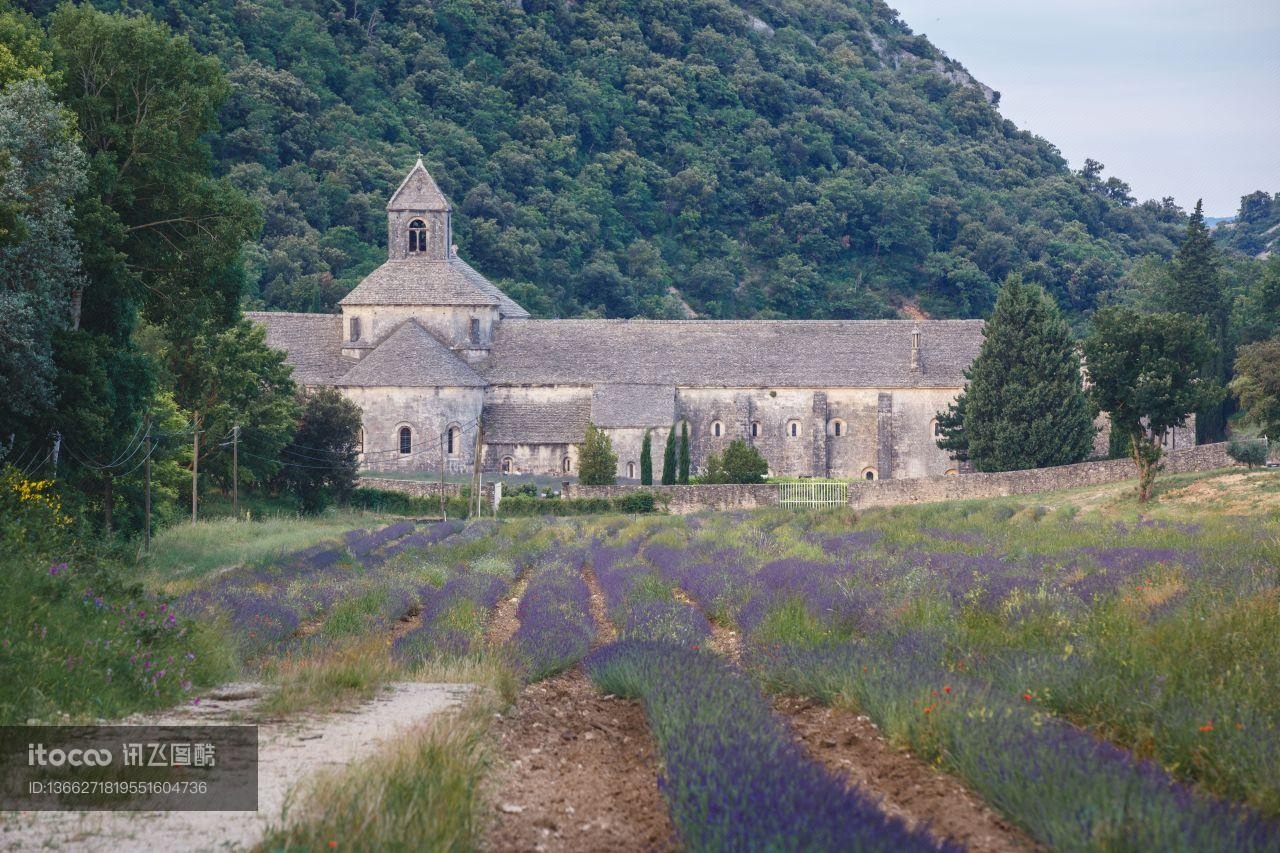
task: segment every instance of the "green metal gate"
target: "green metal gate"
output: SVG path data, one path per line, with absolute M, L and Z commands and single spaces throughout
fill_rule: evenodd
M 779 505 L 786 507 L 804 508 L 842 506 L 848 504 L 848 484 L 843 482 L 815 481 L 802 481 L 791 483 L 779 483 Z

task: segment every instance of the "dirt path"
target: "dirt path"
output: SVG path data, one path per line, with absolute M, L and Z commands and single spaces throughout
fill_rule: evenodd
M 320 772 L 351 763 L 432 716 L 460 704 L 472 689 L 471 685 L 396 683 L 361 705 L 334 714 L 302 716 L 285 721 L 259 723 L 259 807 L 257 812 L 42 812 L 8 813 L 0 820 L 0 850 L 22 850 L 42 848 L 82 851 L 247 849 L 258 842 L 270 825 L 278 823 L 291 797 Z M 254 707 L 262 697 L 261 685 L 237 683 L 213 692 L 199 707 L 179 709 L 164 714 L 132 717 L 123 722 L 154 725 L 206 725 L 253 721 Z
M 515 582 L 507 596 L 497 603 L 486 630 L 486 644 L 491 649 L 498 649 L 510 640 L 520 625 L 516 613 L 520 602 L 528 585 L 527 573 Z
M 955 841 L 978 853 L 1006 853 L 1010 851 L 1035 849 L 1036 845 L 954 778 L 893 747 L 868 717 L 805 699 L 780 697 L 774 700 L 774 709 L 788 721 L 807 753 L 849 782 L 878 799 L 884 812 L 902 818 L 912 829 L 926 823 L 933 835 Z M 738 632 L 713 622 L 709 648 L 738 664 L 741 660 L 742 640 Z M 694 607 L 698 605 L 681 590 L 675 589 L 675 598 Z
M 661 850 L 676 846 L 665 803 L 657 787 L 657 754 L 642 710 L 636 702 L 601 695 L 577 666 L 570 671 L 524 688 L 511 708 L 494 722 L 493 731 L 499 761 L 486 783 L 486 796 L 494 816 L 480 844 L 485 850 Z M 587 572 L 599 645 L 616 637 L 616 631 L 606 619 L 604 601 L 593 573 Z M 500 606 L 490 630 L 490 639 L 516 631 L 515 604 L 509 601 Z
M 932 835 L 959 843 L 976 853 L 999 853 L 1036 849 L 1038 845 L 968 790 L 960 781 L 893 747 L 869 718 L 844 709 L 825 706 L 811 700 L 780 696 L 774 700 L 774 708 L 788 721 L 811 757 L 878 799 L 884 812 L 902 818 L 912 829 L 926 823 Z

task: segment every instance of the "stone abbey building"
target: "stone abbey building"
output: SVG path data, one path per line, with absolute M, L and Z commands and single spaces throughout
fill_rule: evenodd
M 341 300 L 339 315 L 260 312 L 249 316 L 266 327 L 268 344 L 285 351 L 299 385 L 336 387 L 363 410 L 362 463 L 367 470 L 438 470 L 441 460 L 452 474 L 471 473 L 478 451 L 484 471 L 517 474 L 575 474 L 578 449 L 589 421 L 609 433 L 618 456 L 619 478 L 638 479 L 643 434 L 653 430 L 654 480 L 660 478 L 665 437 L 673 424 L 688 423 L 694 468 L 737 437 L 760 449 L 775 475 L 879 479 L 951 474 L 956 464 L 936 447 L 934 418 L 964 387 L 964 372 L 982 345 L 982 321 L 765 321 L 537 320 L 459 257 L 452 243 L 451 206 L 419 159 L 388 203 L 388 260 Z

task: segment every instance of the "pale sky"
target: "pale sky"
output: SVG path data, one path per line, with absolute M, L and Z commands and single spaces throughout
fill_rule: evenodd
M 1075 169 L 1089 156 L 1106 164 L 1105 175 L 1128 181 L 1139 201 L 1171 195 L 1188 210 L 1203 196 L 1206 216 L 1226 216 L 1236 213 L 1240 196 L 1258 189 L 1280 192 L 1280 0 L 905 0 L 887 0 L 914 32 L 922 34 L 981 81 L 1002 93 L 1000 111 L 1008 119 L 1057 145 Z

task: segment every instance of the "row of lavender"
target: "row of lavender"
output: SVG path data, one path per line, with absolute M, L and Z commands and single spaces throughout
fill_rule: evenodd
M 299 641 L 303 626 L 327 615 L 334 615 L 333 628 L 347 633 L 387 626 L 417 606 L 428 583 L 394 559 L 402 554 L 425 549 L 458 533 L 462 526 L 459 522 L 439 522 L 417 532 L 416 524 L 405 521 L 372 532 L 356 529 L 346 534 L 342 545 L 326 543 L 255 566 L 248 566 L 222 574 L 212 582 L 183 596 L 175 606 L 181 613 L 200 619 L 227 619 L 245 659 L 274 654 Z
M 808 758 L 784 723 L 772 713 L 768 701 L 744 674 L 701 648 L 712 631 L 706 616 L 638 553 L 643 540 L 638 536 L 615 546 L 593 543 L 585 555 L 604 596 L 609 618 L 617 625 L 622 639 L 591 654 L 584 666 L 601 690 L 641 701 L 662 756 L 663 774 L 659 782 L 684 846 L 693 850 L 798 849 L 930 850 L 940 846 L 924 832 L 910 832 L 900 821 L 887 817 L 873 800 Z
M 1261 849 L 1277 843 L 1276 827 L 1234 807 L 1194 795 L 1153 763 L 1142 762 L 1045 712 L 1057 709 L 1088 721 L 1092 707 L 1072 697 L 1072 687 L 1117 690 L 1103 647 L 1132 661 L 1133 632 L 1160 634 L 1226 599 L 1248 608 L 1255 599 L 1274 604 L 1275 572 L 1246 559 L 1226 567 L 1192 550 L 1130 546 L 999 551 L 974 531 L 936 530 L 883 544 L 879 530 L 824 537 L 792 527 L 768 529 L 760 542 L 790 541 L 803 558 L 750 559 L 713 532 L 696 536 L 692 547 L 650 542 L 641 552 L 668 580 L 683 587 L 705 610 L 741 628 L 751 641 L 749 659 L 773 686 L 819 695 L 850 697 L 920 752 L 943 759 L 1046 844 L 1071 847 L 1102 837 L 1109 843 L 1189 849 Z M 1267 809 L 1267 785 L 1277 785 L 1280 751 L 1275 720 L 1260 702 L 1235 704 L 1225 740 L 1209 741 L 1222 714 L 1223 690 L 1193 689 L 1185 677 L 1168 685 L 1163 725 L 1185 728 L 1193 737 L 1183 753 L 1204 760 L 1209 744 L 1235 760 L 1215 778 L 1187 761 L 1179 771 Z M 1105 697 L 1126 709 L 1151 709 L 1149 694 Z M 1121 622 L 1127 635 L 1110 637 L 1105 630 Z M 734 537 L 751 539 L 755 532 L 734 529 Z M 1166 681 L 1186 672 L 1155 672 Z M 1159 670 L 1154 654 L 1142 659 Z

